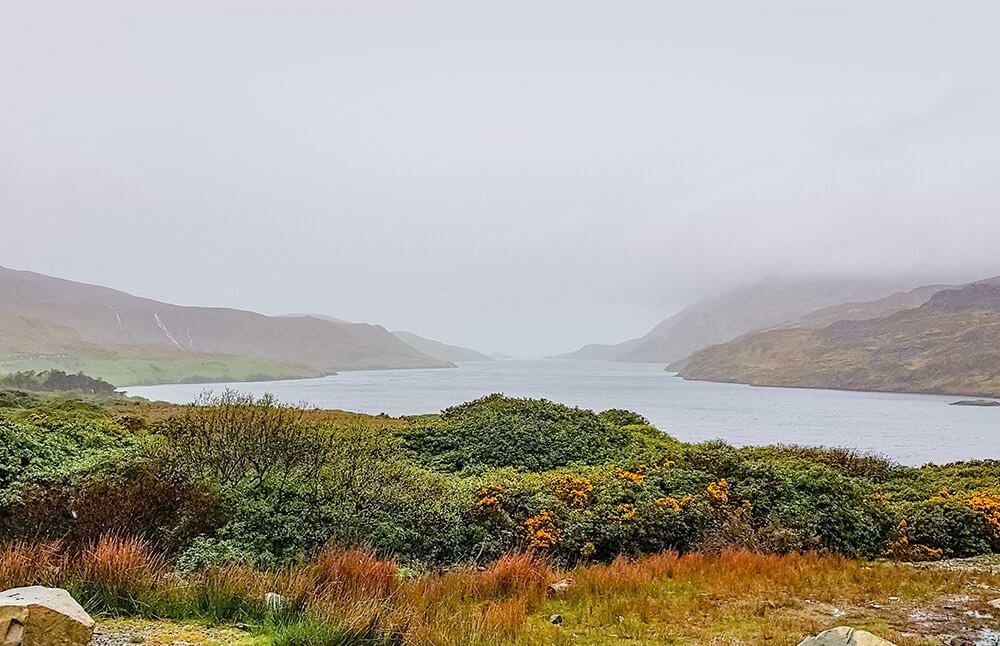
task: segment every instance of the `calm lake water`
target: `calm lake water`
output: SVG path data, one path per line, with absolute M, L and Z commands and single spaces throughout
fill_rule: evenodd
M 720 438 L 737 445 L 788 443 L 813 446 L 848 446 L 885 455 L 910 465 L 1000 457 L 1000 408 L 955 407 L 946 404 L 962 398 L 949 396 L 846 392 L 841 391 L 773 388 L 685 381 L 662 370 L 662 365 L 560 360 L 512 360 L 463 364 L 456 369 L 357 371 L 316 379 L 231 384 L 234 389 L 257 394 L 271 393 L 283 401 L 376 414 L 383 412 L 393 416 L 437 412 L 443 408 L 499 391 L 512 396 L 540 397 L 596 410 L 623 408 L 640 412 L 659 428 L 686 442 Z M 188 403 L 207 390 L 221 391 L 227 385 L 184 385 L 128 387 L 129 394 L 176 403 Z

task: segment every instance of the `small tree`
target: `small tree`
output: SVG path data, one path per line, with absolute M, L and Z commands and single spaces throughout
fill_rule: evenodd
M 166 420 L 159 429 L 170 441 L 171 448 L 180 462 L 194 477 L 214 480 L 226 485 L 241 485 L 258 488 L 268 484 L 279 494 L 297 478 L 314 476 L 331 460 L 336 439 L 329 432 L 306 422 L 303 409 L 281 404 L 269 394 L 259 398 L 227 389 L 221 396 L 204 395 L 181 415 Z

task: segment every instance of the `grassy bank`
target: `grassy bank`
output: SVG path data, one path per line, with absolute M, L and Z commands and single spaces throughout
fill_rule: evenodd
M 320 372 L 306 366 L 250 356 L 201 354 L 183 352 L 154 354 L 147 353 L 125 354 L 101 351 L 93 354 L 79 353 L 72 355 L 8 355 L 0 359 L 0 369 L 4 372 L 61 370 L 72 373 L 81 372 L 117 385 L 137 386 L 176 383 L 205 383 L 261 381 L 323 376 Z
M 0 588 L 30 582 L 66 587 L 99 617 L 134 617 L 183 620 L 245 626 L 242 634 L 229 634 L 229 643 L 324 646 L 331 644 L 603 644 L 621 641 L 638 644 L 796 644 L 802 636 L 845 623 L 870 629 L 902 645 L 933 644 L 919 613 L 950 613 L 950 624 L 938 624 L 935 630 L 953 631 L 992 623 L 969 619 L 969 611 L 987 615 L 989 599 L 1000 590 L 1000 576 L 915 569 L 885 563 L 871 564 L 815 554 L 765 555 L 733 550 L 714 555 L 669 553 L 561 569 L 534 554 L 507 555 L 484 569 L 462 568 L 419 575 L 401 573 L 397 563 L 360 550 L 327 550 L 307 563 L 265 572 L 234 566 L 178 575 L 165 557 L 154 555 L 144 543 L 107 537 L 79 554 L 67 555 L 55 544 L 10 545 L 0 553 Z M 548 584 L 569 579 L 575 583 L 564 595 L 548 595 Z M 283 595 L 279 607 L 264 602 L 269 591 Z

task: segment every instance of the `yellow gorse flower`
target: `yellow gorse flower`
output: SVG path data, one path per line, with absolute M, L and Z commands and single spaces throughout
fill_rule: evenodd
M 988 524 L 996 537 L 1000 540 L 1000 496 L 987 494 L 980 492 L 973 492 L 966 502 L 968 506 L 984 515 Z
M 726 479 L 721 479 L 716 482 L 710 483 L 706 489 L 706 493 L 713 502 L 720 504 L 728 503 L 729 499 L 729 486 Z
M 499 506 L 502 499 L 502 495 L 504 491 L 503 485 L 499 484 L 493 484 L 484 486 L 480 489 L 478 494 L 479 498 L 478 503 L 478 507 L 486 509 L 494 509 Z
M 525 520 L 524 525 L 527 531 L 529 542 L 528 549 L 547 549 L 555 546 L 558 542 L 559 538 L 559 534 L 550 515 L 547 511 L 543 510 L 536 515 Z
M 618 520 L 627 521 L 635 519 L 639 513 L 638 509 L 635 505 L 629 504 L 620 504 L 614 513 L 609 516 L 613 520 Z
M 890 537 L 887 553 L 891 558 L 902 561 L 930 561 L 942 559 L 943 550 L 929 547 L 924 545 L 911 543 L 909 537 L 908 525 L 905 519 L 901 519 Z
M 645 476 L 646 468 L 647 464 L 642 464 L 627 469 L 619 468 L 616 469 L 616 476 L 620 479 L 629 481 L 634 483 L 638 483 L 642 482 Z
M 568 475 L 555 482 L 555 492 L 557 497 L 572 506 L 581 507 L 585 506 L 590 502 L 593 489 L 593 485 L 588 477 Z
M 672 497 L 668 496 L 659 498 L 655 500 L 656 505 L 670 509 L 676 512 L 681 512 L 685 506 L 691 501 L 691 497 L 687 496 L 680 498 Z

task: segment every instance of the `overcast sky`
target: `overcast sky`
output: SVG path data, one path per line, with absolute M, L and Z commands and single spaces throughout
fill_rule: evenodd
M 472 2 L 292 1 L 49 2 L 33 0 L 0 4 L 0 265 L 48 273 L 181 304 L 237 306 L 267 313 L 314 312 L 411 331 L 488 351 L 547 353 L 635 336 L 699 296 L 770 275 L 820 272 L 905 275 L 937 281 L 1000 274 L 1000 4 L 994 1 L 718 2 Z

